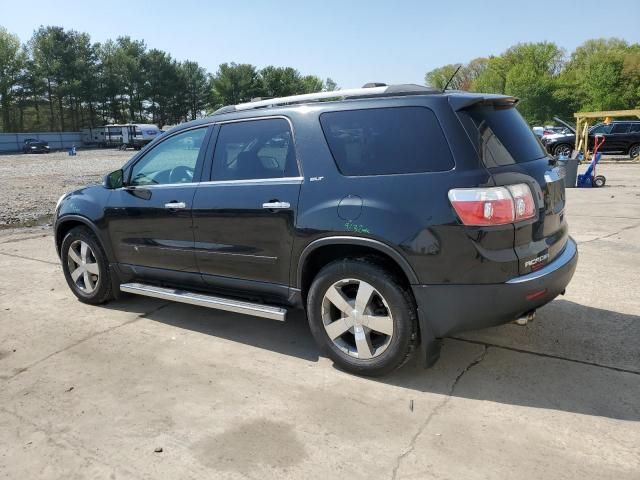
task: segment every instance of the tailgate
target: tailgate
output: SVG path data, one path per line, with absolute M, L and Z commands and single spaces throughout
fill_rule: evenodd
M 486 102 L 470 106 L 459 111 L 458 115 L 485 166 L 492 176 L 496 186 L 526 183 L 530 187 L 537 205 L 538 215 L 534 218 L 514 224 L 514 249 L 519 261 L 519 274 L 526 274 L 541 268 L 552 260 L 564 249 L 568 236 L 568 229 L 564 213 L 565 205 L 565 192 L 564 181 L 559 168 L 553 167 L 543 146 L 518 112 L 514 103 L 505 103 Z

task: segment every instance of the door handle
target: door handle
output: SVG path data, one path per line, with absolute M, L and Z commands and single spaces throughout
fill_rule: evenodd
M 184 202 L 168 202 L 170 203 L 165 203 L 164 207 L 168 209 L 182 209 L 186 208 L 186 203 Z
M 284 202 L 275 201 L 271 202 L 266 202 L 262 204 L 262 208 L 265 209 L 286 209 L 290 208 L 290 203 L 288 202 Z

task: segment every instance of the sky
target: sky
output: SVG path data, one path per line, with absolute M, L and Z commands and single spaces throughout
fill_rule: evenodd
M 359 87 L 368 82 L 401 83 L 423 83 L 427 71 L 445 64 L 465 62 L 480 56 L 497 55 L 518 42 L 554 41 L 568 52 L 588 38 L 617 36 L 632 43 L 640 42 L 640 0 L 618 0 L 611 2 L 584 0 L 536 1 L 479 1 L 463 0 L 430 2 L 413 0 L 324 1 L 258 0 L 197 1 L 193 0 L 127 0 L 86 1 L 0 0 L 0 24 L 26 42 L 40 25 L 56 25 L 89 33 L 95 43 L 125 35 L 145 41 L 148 47 L 166 51 L 179 60 L 194 60 L 213 73 L 223 62 L 250 63 L 260 68 L 269 65 L 294 67 L 304 74 L 315 74 L 322 78 L 331 77 L 342 88 Z

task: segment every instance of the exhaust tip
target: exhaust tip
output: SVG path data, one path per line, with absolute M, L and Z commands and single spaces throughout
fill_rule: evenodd
M 522 316 L 516 319 L 513 323 L 514 323 L 520 326 L 525 326 L 530 322 L 532 322 L 535 318 L 536 314 L 536 310 L 531 310 L 533 311 L 528 312 Z

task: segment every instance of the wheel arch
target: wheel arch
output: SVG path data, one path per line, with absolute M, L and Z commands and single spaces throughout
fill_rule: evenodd
M 86 217 L 79 215 L 65 215 L 57 221 L 55 229 L 55 243 L 56 251 L 59 257 L 61 256 L 61 248 L 62 242 L 66 234 L 72 229 L 79 226 L 84 226 L 89 228 L 97 238 L 109 262 L 113 262 L 112 252 L 108 246 L 103 240 L 102 235 L 97 226 Z
M 341 236 L 332 236 L 318 239 L 312 242 L 305 247 L 300 255 L 297 267 L 295 287 L 300 289 L 304 298 L 313 279 L 322 267 L 332 261 L 341 258 L 369 255 L 378 257 L 385 261 L 390 268 L 400 275 L 409 284 L 419 284 L 418 278 L 413 269 L 404 257 L 392 247 L 380 241 L 363 237 Z

